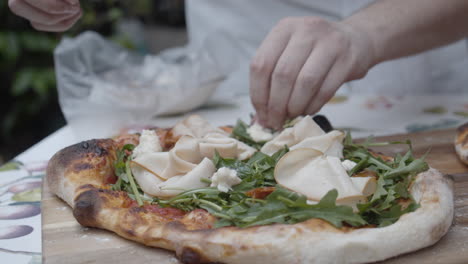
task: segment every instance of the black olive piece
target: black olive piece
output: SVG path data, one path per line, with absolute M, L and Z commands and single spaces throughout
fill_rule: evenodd
M 315 115 L 314 117 L 313 115 L 313 120 L 321 127 L 323 131 L 327 133 L 333 130 L 333 127 L 330 122 L 325 116 L 321 115 Z

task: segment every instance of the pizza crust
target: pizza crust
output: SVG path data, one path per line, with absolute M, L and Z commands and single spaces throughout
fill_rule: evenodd
M 122 205 L 129 197 L 123 192 L 106 190 L 106 180 L 112 173 L 112 166 L 115 159 L 116 143 L 111 140 L 91 140 L 71 146 L 59 152 L 51 159 L 47 171 L 47 181 L 51 190 L 72 207 L 75 218 L 82 225 L 110 230 L 125 238 L 150 246 L 163 248 L 174 251 L 180 260 L 185 263 L 206 263 L 211 262 L 234 263 L 364 263 L 382 260 L 435 244 L 448 230 L 453 218 L 453 188 L 451 180 L 433 168 L 418 175 L 411 189 L 412 196 L 422 205 L 416 211 L 404 215 L 394 224 L 381 228 L 362 228 L 358 229 L 346 228 L 338 229 L 321 219 L 311 219 L 294 225 L 278 224 L 246 228 L 228 227 L 211 229 L 216 219 L 203 210 L 196 210 L 180 217 L 166 217 L 153 213 L 144 207 L 126 207 Z
M 455 149 L 458 156 L 462 162 L 468 165 L 468 123 L 465 123 L 465 124 L 461 126 L 457 129 L 457 133 L 455 139 Z

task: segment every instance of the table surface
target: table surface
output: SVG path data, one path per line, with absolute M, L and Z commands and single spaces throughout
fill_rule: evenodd
M 48 217 L 56 215 L 69 220 L 63 223 L 63 228 L 74 228 L 74 232 L 69 233 L 69 238 L 58 232 L 54 239 L 44 241 L 44 255 L 48 254 L 49 244 L 54 251 L 67 246 L 77 246 L 73 244 L 60 243 L 61 239 L 85 240 L 95 247 L 93 252 L 90 248 L 88 260 L 91 262 L 96 253 L 109 247 L 108 239 L 118 240 L 112 247 L 129 249 L 106 255 L 109 262 L 135 258 L 141 251 L 132 251 L 132 247 L 128 248 L 129 242 L 118 238 L 107 232 L 81 228 L 70 218 L 69 209 L 56 199 L 55 210 L 49 214 L 49 207 L 43 207 L 43 215 L 40 210 L 41 206 L 40 187 L 36 186 L 42 179 L 47 161 L 53 154 L 62 148 L 87 137 L 106 137 L 102 134 L 83 134 L 71 123 L 30 148 L 15 158 L 13 162 L 0 168 L 0 258 L 2 263 L 21 263 L 36 264 L 41 263 L 43 251 L 41 218 L 44 217 L 44 234 L 51 230 L 55 222 L 47 222 Z M 365 137 L 369 135 L 381 136 L 455 127 L 467 121 L 468 102 L 466 97 L 449 95 L 417 95 L 403 96 L 361 95 L 354 96 L 337 95 L 320 112 L 327 116 L 337 128 L 350 130 L 354 137 Z M 462 173 L 468 171 L 451 155 L 447 156 L 443 153 L 453 152 L 450 133 L 439 134 L 437 132 L 423 138 L 420 134 L 410 135 L 415 143 L 417 155 L 427 150 L 427 144 L 433 147 L 428 159 L 430 164 L 446 173 Z M 248 115 L 253 112 L 248 96 L 239 96 L 228 102 L 211 102 L 194 112 L 203 116 L 215 125 L 233 124 L 239 117 L 248 122 Z M 177 263 L 170 253 L 155 249 L 143 248 L 144 256 L 152 256 L 156 251 L 162 262 Z M 167 116 L 151 120 L 146 124 L 161 126 L 171 126 L 183 116 Z M 466 219 L 466 201 L 457 196 L 456 204 L 457 212 L 456 223 Z M 23 206 L 33 210 L 12 220 L 2 218 L 2 213 L 18 209 Z M 33 185 L 30 190 L 14 193 L 9 192 L 9 188 L 22 184 Z M 18 237 L 11 238 L 9 233 L 12 229 L 20 232 L 15 233 Z M 466 228 L 459 231 L 460 236 L 466 237 Z M 465 245 L 455 245 L 448 243 L 447 245 L 465 249 Z M 97 232 L 102 235 L 98 237 L 89 236 Z M 463 191 L 463 187 L 457 187 L 456 193 Z M 444 167 L 446 160 L 450 160 L 449 165 Z M 397 147 L 388 151 L 400 151 Z M 46 191 L 43 199 L 48 199 Z M 448 241 L 453 236 L 449 232 Z M 55 257 L 45 258 L 52 261 Z M 462 182 L 455 185 L 462 186 Z M 396 136 L 389 139 L 402 137 Z
M 151 261 L 157 263 L 179 263 L 171 252 L 147 247 L 121 238 L 109 232 L 92 228 L 85 228 L 80 226 L 73 217 L 70 209 L 66 204 L 50 193 L 45 185 L 43 195 L 42 205 L 43 211 L 43 256 L 47 263 L 62 263 L 65 258 L 70 263 L 85 263 L 89 262 L 108 263 L 118 262 L 145 263 Z M 419 156 L 431 148 L 430 154 L 426 157 L 430 165 L 444 173 L 453 175 L 455 190 L 455 218 L 452 226 L 446 236 L 434 246 L 425 249 L 388 260 L 382 263 L 465 263 L 468 259 L 468 167 L 461 163 L 455 155 L 453 148 L 454 129 L 408 134 L 377 138 L 377 140 L 388 141 L 404 140 L 408 139 L 412 141 L 415 154 Z M 393 154 L 404 151 L 403 145 L 392 145 L 387 147 L 375 149 L 387 154 Z

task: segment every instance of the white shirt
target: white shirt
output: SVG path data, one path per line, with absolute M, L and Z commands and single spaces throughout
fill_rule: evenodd
M 283 18 L 289 16 L 318 16 L 337 21 L 349 16 L 356 11 L 372 2 L 371 0 L 265 0 L 199 0 L 195 1 L 186 1 L 187 22 L 190 42 L 189 48 L 202 49 L 206 46 L 217 46 L 219 50 L 213 55 L 222 68 L 225 79 L 217 89 L 223 93 L 235 91 L 239 93 L 248 93 L 248 69 L 250 60 L 263 39 L 272 28 Z M 382 63 L 372 68 L 365 78 L 345 84 L 339 92 L 366 93 L 379 93 L 396 95 L 434 93 L 468 93 L 468 41 L 462 40 L 447 46 L 412 56 Z M 218 47 L 217 42 L 222 43 Z

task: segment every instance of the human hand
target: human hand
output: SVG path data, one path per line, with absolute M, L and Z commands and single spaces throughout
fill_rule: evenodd
M 296 17 L 282 19 L 270 32 L 257 51 L 251 63 L 250 70 L 250 92 L 252 103 L 257 112 L 258 121 L 264 126 L 279 129 L 287 118 L 293 118 L 302 114 L 314 114 L 333 96 L 338 88 L 345 82 L 364 77 L 368 70 L 374 63 L 372 42 L 364 32 L 344 22 L 332 22 L 316 17 Z
M 77 20 L 81 17 L 82 13 L 79 0 L 9 0 L 8 4 L 12 12 L 19 16 L 23 17 L 29 20 L 34 28 L 41 31 L 60 32 L 67 30 L 73 26 Z

